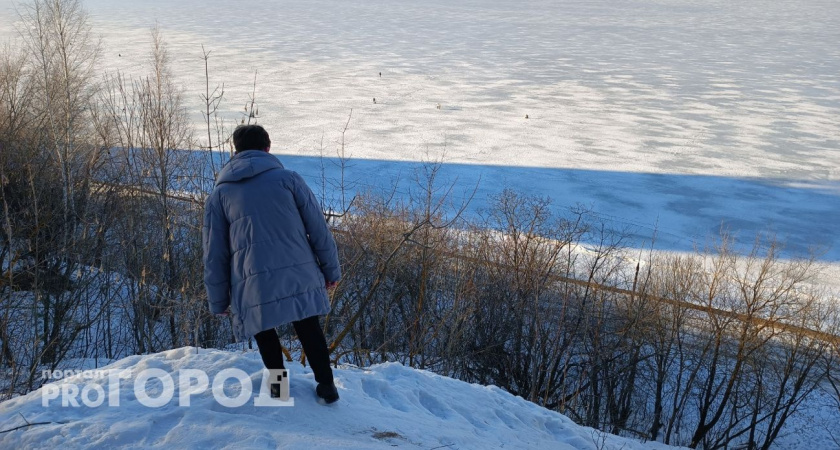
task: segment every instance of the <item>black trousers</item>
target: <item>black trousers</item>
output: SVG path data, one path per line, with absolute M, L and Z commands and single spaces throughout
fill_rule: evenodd
M 312 316 L 302 320 L 292 322 L 297 335 L 312 369 L 317 383 L 325 383 L 329 384 L 334 381 L 329 359 L 329 353 L 324 335 L 319 322 L 318 316 Z M 284 369 L 282 347 L 277 333 L 274 328 L 259 332 L 254 336 L 263 362 L 268 369 Z

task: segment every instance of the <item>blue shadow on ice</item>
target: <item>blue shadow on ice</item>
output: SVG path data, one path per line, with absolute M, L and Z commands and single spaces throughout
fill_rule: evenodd
M 717 176 L 639 173 L 538 167 L 520 167 L 443 163 L 438 174 L 438 185 L 456 185 L 452 195 L 456 201 L 470 194 L 478 187 L 466 214 L 475 215 L 488 206 L 493 196 L 508 187 L 520 193 L 550 198 L 557 214 L 568 213 L 570 208 L 581 205 L 589 208 L 600 218 L 632 233 L 638 246 L 649 246 L 651 238 L 656 232 L 655 249 L 687 251 L 716 239 L 723 227 L 744 247 L 751 245 L 758 233 L 774 235 L 784 243 L 785 256 L 806 256 L 811 249 L 817 251 L 821 260 L 840 262 L 840 182 L 820 182 L 786 179 L 737 178 Z M 408 196 L 417 186 L 413 176 L 424 167 L 422 162 L 352 159 L 347 161 L 344 173 L 345 185 L 350 193 L 372 189 L 394 190 L 398 196 Z M 317 193 L 321 193 L 322 174 L 334 183 L 341 175 L 337 158 L 276 154 L 286 168 L 300 173 Z M 327 198 L 335 199 L 334 193 L 327 192 Z

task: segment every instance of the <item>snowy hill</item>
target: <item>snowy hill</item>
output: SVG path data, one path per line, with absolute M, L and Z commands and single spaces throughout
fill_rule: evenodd
M 371 448 L 478 449 L 501 448 L 542 449 L 661 449 L 669 447 L 656 443 L 642 443 L 577 426 L 568 418 L 495 388 L 471 384 L 393 363 L 380 364 L 367 369 L 344 367 L 334 371 L 342 400 L 327 407 L 316 402 L 312 372 L 296 363 L 289 363 L 293 407 L 257 407 L 251 398 L 241 407 L 226 407 L 217 402 L 211 389 L 194 389 L 189 406 L 180 405 L 179 377 L 188 369 L 205 371 L 212 386 L 222 370 L 238 369 L 248 374 L 254 397 L 258 396 L 263 366 L 255 352 L 243 353 L 187 347 L 155 354 L 125 358 L 103 368 L 96 374 L 125 374 L 118 386 L 106 376 L 96 378 L 89 372 L 55 381 L 30 394 L 0 403 L 0 431 L 23 427 L 0 434 L 0 448 L 84 447 L 119 448 L 307 448 Z M 144 406 L 135 392 L 135 380 L 149 369 L 158 369 L 157 375 L 168 374 L 174 382 L 174 396 L 160 407 Z M 144 384 L 152 400 L 163 394 L 161 378 L 153 378 Z M 235 398 L 241 386 L 235 377 L 224 380 L 225 397 Z M 99 401 L 103 404 L 95 407 L 84 406 Z M 68 393 L 72 400 L 58 393 Z M 80 406 L 70 406 L 74 399 Z

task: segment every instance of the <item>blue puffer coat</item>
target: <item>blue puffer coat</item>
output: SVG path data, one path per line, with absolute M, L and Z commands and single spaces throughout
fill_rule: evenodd
M 206 201 L 203 231 L 204 263 L 204 280 L 212 313 L 223 313 L 230 305 L 236 334 L 241 340 L 276 326 L 316 315 L 328 314 L 330 308 L 324 281 L 338 281 L 341 275 L 336 245 L 317 200 L 300 175 L 286 169 L 274 155 L 258 150 L 238 152 L 217 176 L 215 189 Z

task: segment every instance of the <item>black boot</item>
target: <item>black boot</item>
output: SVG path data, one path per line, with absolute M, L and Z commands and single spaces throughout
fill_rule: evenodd
M 335 402 L 339 399 L 339 395 L 334 383 L 319 383 L 316 388 L 316 394 L 326 402 L 324 403 L 330 404 Z

